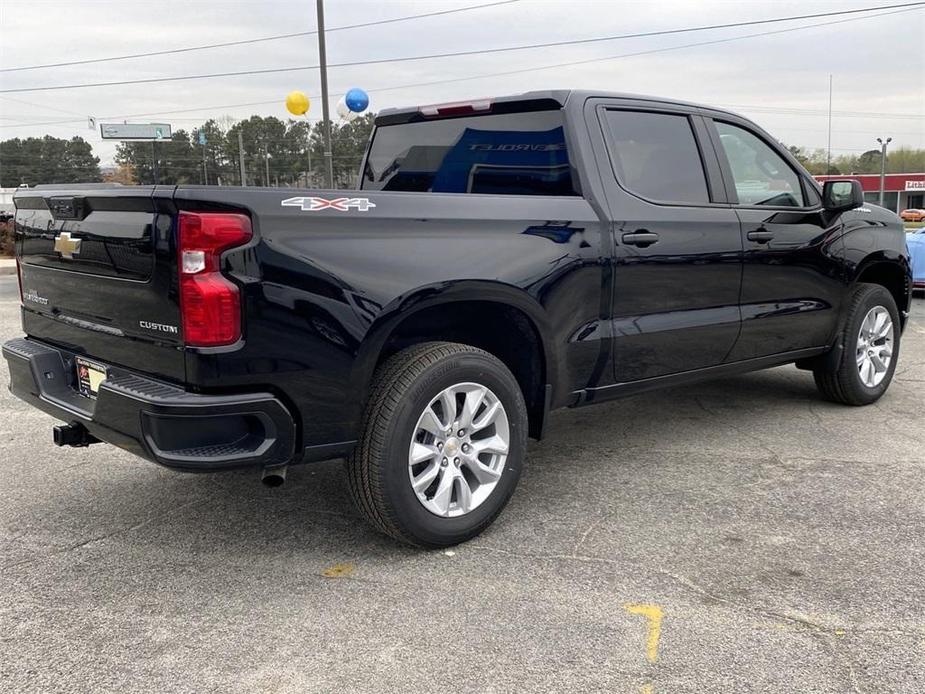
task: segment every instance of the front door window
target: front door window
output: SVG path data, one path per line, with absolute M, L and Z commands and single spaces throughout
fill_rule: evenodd
M 747 206 L 804 207 L 805 203 L 799 177 L 783 158 L 761 139 L 747 130 L 724 122 L 716 121 L 715 125 L 731 169 L 739 204 Z

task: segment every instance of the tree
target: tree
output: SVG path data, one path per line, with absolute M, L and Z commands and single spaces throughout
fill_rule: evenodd
M 117 172 L 106 175 L 106 180 L 128 184 L 153 185 L 156 158 L 159 182 L 163 184 L 240 184 L 239 132 L 243 141 L 247 185 L 320 187 L 324 182 L 323 129 L 319 122 L 312 124 L 305 120 L 284 120 L 274 117 L 252 116 L 236 123 L 228 119 L 211 119 L 191 131 L 177 130 L 169 140 L 153 142 L 120 142 L 115 157 Z M 67 141 L 47 136 L 43 138 L 14 139 L 0 143 L 0 185 L 11 188 L 21 184 L 89 182 L 102 180 L 96 158 L 89 143 L 78 137 Z M 332 146 L 335 187 L 355 186 L 359 169 L 373 126 L 374 114 L 366 114 L 352 121 L 332 123 Z M 200 144 L 200 134 L 204 136 L 205 144 Z
M 819 148 L 809 151 L 802 147 L 796 146 L 791 146 L 787 148 L 795 158 L 813 175 L 827 174 L 840 174 L 837 165 L 833 162 L 828 164 L 828 171 L 827 168 L 828 155 L 826 150 Z
M 881 161 L 882 155 L 879 149 L 865 151 L 857 160 L 856 173 L 879 173 L 881 168 Z
M 75 137 L 68 141 L 65 147 L 65 176 L 68 180 L 63 182 L 97 182 L 102 180 L 99 165 L 99 158 L 93 155 L 92 146 L 80 137 Z
M 344 123 L 332 123 L 332 159 L 334 178 L 334 187 L 352 187 L 356 184 L 362 159 L 374 124 L 375 114 L 367 113 L 352 121 Z M 313 181 L 322 184 L 325 179 L 324 166 L 323 127 L 320 121 L 314 124 L 311 133 L 311 155 L 313 174 Z
M 808 156 L 803 148 L 799 146 L 792 145 L 787 148 L 791 155 L 804 166 L 808 163 Z
M 897 147 L 896 149 L 888 151 L 887 160 L 887 173 L 904 173 L 921 172 L 925 171 L 925 149 L 914 149 L 902 147 Z
M 230 159 L 233 155 L 236 161 L 239 156 L 238 147 L 238 133 L 241 133 L 244 146 L 245 173 L 248 185 L 271 185 L 273 173 L 286 177 L 287 171 L 281 170 L 279 164 L 286 159 L 288 142 L 285 137 L 287 128 L 286 123 L 275 117 L 252 116 L 248 119 L 237 123 L 229 129 L 226 138 L 226 149 Z M 272 158 L 274 164 L 269 164 Z
M 155 157 L 157 168 L 157 182 L 164 184 L 186 184 L 203 182 L 200 159 L 194 148 L 189 134 L 183 130 L 175 131 L 169 140 L 153 142 L 123 142 L 118 145 L 115 157 L 117 164 L 131 166 L 134 170 L 139 183 L 146 184 L 155 184 Z
M 114 172 L 102 175 L 103 182 L 118 183 L 125 185 L 134 185 L 138 183 L 135 173 L 134 167 L 130 164 L 119 164 Z
M 92 146 L 80 137 L 76 137 L 66 140 L 47 135 L 42 138 L 11 139 L 0 143 L 0 187 L 14 187 L 24 184 L 31 186 L 46 183 L 80 183 L 100 181 L 99 159 L 92 154 Z
M 336 137 L 332 135 L 334 159 L 335 181 L 340 185 L 351 187 L 355 186 L 359 173 L 359 169 L 373 129 L 375 115 L 368 113 L 352 121 L 337 127 Z
M 15 187 L 25 182 L 26 164 L 27 159 L 24 153 L 24 141 L 18 138 L 0 142 L 0 187 Z
M 288 174 L 285 182 L 290 185 L 299 185 L 310 186 L 321 179 L 311 175 L 310 171 L 319 171 L 320 160 L 314 159 L 311 150 L 312 129 L 309 123 L 303 120 L 298 121 L 288 120 L 285 138 L 287 143 L 287 154 L 281 159 L 280 163 Z
M 324 162 L 323 129 L 320 122 L 310 125 L 304 120 L 291 120 L 284 122 L 276 118 L 253 116 L 234 125 L 226 132 L 222 145 L 222 159 L 228 166 L 229 179 L 224 183 L 240 183 L 240 173 L 238 136 L 240 132 L 244 147 L 245 170 L 248 185 L 302 185 L 316 188 L 324 183 Z M 374 115 L 368 114 L 348 123 L 332 123 L 332 146 L 335 187 L 349 187 L 355 184 L 359 166 L 372 130 Z
M 226 130 L 215 119 L 211 119 L 192 131 L 192 138 L 200 163 L 204 158 L 206 163 L 204 174 L 205 183 L 215 185 L 220 181 L 226 185 L 232 182 L 235 170 L 233 161 L 228 158 L 225 144 L 226 136 Z M 205 144 L 200 144 L 200 134 L 204 136 Z

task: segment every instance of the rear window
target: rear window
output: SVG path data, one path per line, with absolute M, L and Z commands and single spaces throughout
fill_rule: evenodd
M 371 190 L 524 195 L 577 195 L 572 179 L 564 133 L 562 111 L 535 112 L 487 115 L 381 126 L 375 130 L 360 188 Z

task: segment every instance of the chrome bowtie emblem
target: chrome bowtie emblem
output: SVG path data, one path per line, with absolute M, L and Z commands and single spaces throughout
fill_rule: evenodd
M 54 250 L 59 253 L 65 258 L 72 258 L 79 253 L 81 244 L 81 239 L 72 238 L 69 232 L 63 232 L 55 238 Z

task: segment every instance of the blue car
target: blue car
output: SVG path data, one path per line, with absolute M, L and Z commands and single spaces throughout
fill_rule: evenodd
M 907 245 L 911 259 L 913 275 L 913 288 L 916 290 L 925 290 L 925 228 L 907 233 Z

